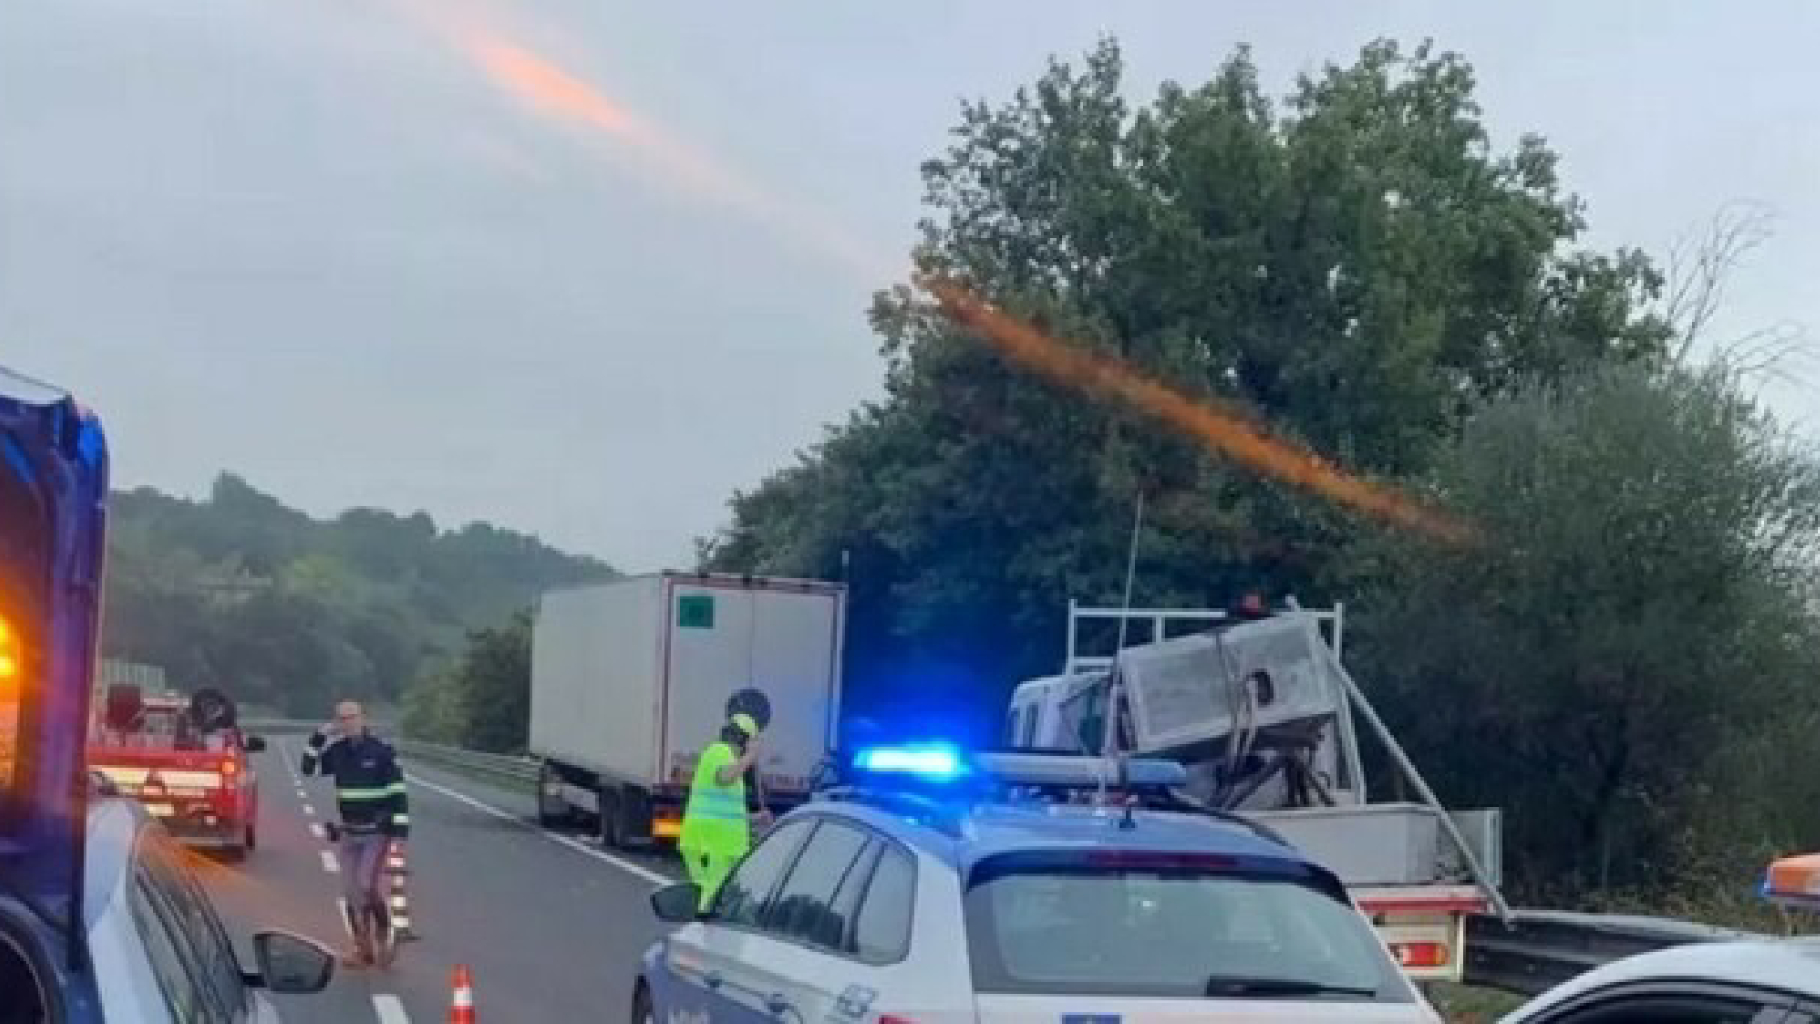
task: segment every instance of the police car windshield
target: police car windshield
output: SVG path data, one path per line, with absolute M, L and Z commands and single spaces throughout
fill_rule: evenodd
M 1163 869 L 1092 863 L 1089 856 L 1016 856 L 990 860 L 974 873 L 966 904 L 975 987 L 982 993 L 1111 995 L 1192 998 L 1290 998 L 1344 1001 L 1409 1002 L 1415 998 L 1367 924 L 1345 900 L 1305 879 L 1176 865 Z

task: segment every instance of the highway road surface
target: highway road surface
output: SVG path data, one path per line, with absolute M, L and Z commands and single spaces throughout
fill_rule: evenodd
M 637 958 L 660 931 L 647 902 L 649 892 L 677 872 L 664 858 L 606 854 L 581 837 L 544 832 L 535 826 L 532 796 L 405 760 L 413 832 L 408 847 L 410 917 L 421 939 L 401 944 L 397 962 L 388 970 L 339 967 L 329 990 L 313 996 L 274 997 L 287 1024 L 310 1022 L 442 1022 L 448 1015 L 453 967 L 463 963 L 472 970 L 478 1021 L 626 1021 Z M 299 736 L 272 736 L 270 750 L 257 758 L 261 796 L 258 849 L 237 865 L 198 856 L 195 865 L 251 965 L 248 937 L 255 930 L 274 927 L 297 931 L 342 949 L 351 944 L 336 903 L 342 886 L 331 846 L 321 838 L 321 823 L 334 814 L 332 789 L 326 780 L 298 779 Z

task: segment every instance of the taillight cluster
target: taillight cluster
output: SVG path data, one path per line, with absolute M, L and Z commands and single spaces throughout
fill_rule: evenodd
M 1450 961 L 1450 949 L 1446 943 L 1429 941 L 1410 941 L 1408 942 L 1392 942 L 1388 944 L 1400 967 L 1405 968 L 1437 968 L 1447 966 Z

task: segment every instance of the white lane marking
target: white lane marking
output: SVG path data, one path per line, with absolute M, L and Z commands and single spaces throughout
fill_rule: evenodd
M 308 828 L 312 836 L 317 839 L 326 841 L 326 830 L 322 824 L 315 822 L 309 822 Z
M 338 917 L 343 926 L 344 930 L 351 939 L 353 935 L 349 921 L 348 906 L 345 897 L 338 896 L 335 900 L 338 908 Z
M 572 837 L 555 834 L 530 825 L 515 815 L 452 789 L 429 781 L 410 773 L 405 773 L 408 783 L 422 786 L 497 818 L 517 824 L 528 831 L 576 851 L 619 868 L 654 885 L 661 886 L 671 884 L 674 880 L 635 863 L 591 847 Z
M 324 850 L 319 852 L 323 869 L 324 871 L 332 874 L 339 873 L 339 864 L 333 851 Z
M 315 812 L 312 806 L 306 803 L 302 805 L 302 811 L 307 816 L 313 816 Z
M 409 1024 L 410 1019 L 398 996 L 390 994 L 373 994 L 372 999 L 375 1012 L 381 1024 Z

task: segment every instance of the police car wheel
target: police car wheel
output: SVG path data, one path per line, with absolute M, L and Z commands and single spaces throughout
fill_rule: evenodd
M 641 979 L 635 990 L 630 1024 L 655 1024 L 653 1007 L 649 989 Z

